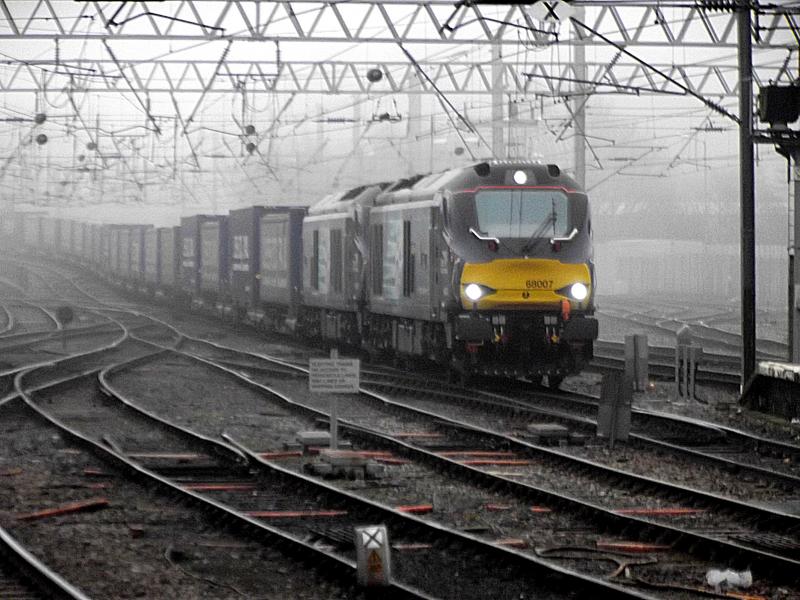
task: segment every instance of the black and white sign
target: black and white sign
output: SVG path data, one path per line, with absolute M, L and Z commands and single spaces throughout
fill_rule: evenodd
M 360 359 L 343 359 L 336 358 L 332 359 L 309 359 L 309 391 L 313 393 L 358 393 L 359 387 Z

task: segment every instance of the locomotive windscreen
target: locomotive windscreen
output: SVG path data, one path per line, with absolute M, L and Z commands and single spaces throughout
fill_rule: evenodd
M 481 190 L 475 196 L 475 202 L 478 228 L 484 235 L 499 238 L 559 237 L 567 235 L 572 228 L 569 221 L 569 202 L 567 196 L 559 190 L 524 189 L 526 190 Z

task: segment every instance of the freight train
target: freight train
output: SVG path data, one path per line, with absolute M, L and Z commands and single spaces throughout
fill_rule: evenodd
M 477 373 L 526 378 L 556 388 L 567 374 L 578 372 L 591 357 L 599 326 L 593 316 L 595 284 L 590 209 L 587 195 L 555 165 L 515 161 L 490 161 L 331 194 L 308 208 L 292 206 L 256 206 L 231 211 L 227 216 L 199 215 L 183 218 L 179 226 L 158 228 L 146 225 L 92 224 L 56 219 L 32 213 L 15 215 L 12 227 L 28 246 L 72 257 L 126 288 L 271 330 L 285 331 L 399 360 L 421 358 L 436 361 L 461 380 Z

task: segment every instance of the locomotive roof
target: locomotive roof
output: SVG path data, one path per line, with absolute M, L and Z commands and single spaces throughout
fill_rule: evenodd
M 480 187 L 515 185 L 512 175 L 517 171 L 524 171 L 528 179 L 528 185 L 547 185 L 564 187 L 571 190 L 580 191 L 572 178 L 563 173 L 558 166 L 534 161 L 516 160 L 500 160 L 492 159 L 433 173 L 412 175 L 392 182 L 364 185 L 345 191 L 330 194 L 309 208 L 309 215 L 347 212 L 354 206 L 384 205 L 431 199 L 440 190 L 465 190 Z
M 417 178 L 414 184 L 400 189 L 390 188 L 376 198 L 375 205 L 384 205 L 431 199 L 438 192 L 442 190 L 460 191 L 482 187 L 518 185 L 513 181 L 514 172 L 523 171 L 527 178 L 527 185 L 540 185 L 559 186 L 578 191 L 577 185 L 573 179 L 562 172 L 559 166 L 532 161 L 512 160 L 488 160 Z
M 310 215 L 337 213 L 349 211 L 354 206 L 367 205 L 371 205 L 374 199 L 387 184 L 374 184 L 361 186 L 345 191 L 327 195 L 321 200 L 309 208 L 308 213 Z

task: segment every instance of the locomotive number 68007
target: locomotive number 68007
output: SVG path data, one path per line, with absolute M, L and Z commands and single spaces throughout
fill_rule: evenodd
M 529 289 L 533 289 L 548 290 L 552 289 L 553 284 L 553 280 L 526 280 L 526 287 Z

